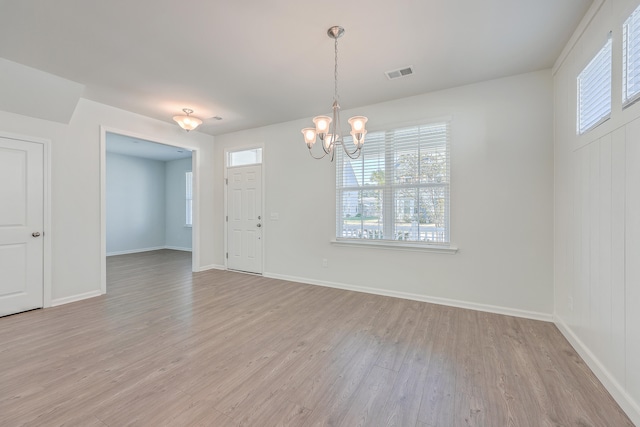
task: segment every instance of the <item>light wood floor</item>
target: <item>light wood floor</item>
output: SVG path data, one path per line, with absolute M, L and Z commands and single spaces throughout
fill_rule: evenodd
M 300 284 L 222 271 L 191 274 L 189 254 L 165 250 L 108 258 L 108 295 L 59 307 L 0 318 L 0 425 L 147 426 L 394 426 L 633 426 L 553 324 L 404 300 Z

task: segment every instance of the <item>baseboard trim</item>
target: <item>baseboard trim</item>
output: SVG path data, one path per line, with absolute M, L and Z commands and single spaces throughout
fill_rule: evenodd
M 192 252 L 191 248 L 178 247 L 174 246 L 156 246 L 158 247 L 153 247 L 129 250 L 108 252 L 105 256 L 113 256 L 130 254 L 146 252 L 160 250 L 165 249 L 183 251 Z
M 164 246 L 164 249 L 174 250 L 179 251 L 192 252 L 192 248 L 183 247 L 171 246 Z
M 631 420 L 636 425 L 640 426 L 640 405 L 634 401 L 632 397 L 627 393 L 622 385 L 614 378 L 600 361 L 561 318 L 554 316 L 554 322 L 556 326 L 578 353 L 600 381 Z
M 219 270 L 224 270 L 228 269 L 225 267 L 227 266 L 215 264 L 213 264 L 209 265 L 200 267 L 195 271 L 197 272 L 201 272 L 214 269 Z
M 92 291 L 72 296 L 57 299 L 53 299 L 51 303 L 51 307 L 58 306 L 91 298 L 101 296 L 102 292 L 99 290 L 95 290 L 97 291 Z
M 300 277 L 270 273 L 265 272 L 262 276 L 270 278 L 328 287 L 383 296 L 387 296 L 442 305 L 491 313 L 543 321 L 552 322 L 554 317 L 550 314 L 538 312 L 522 310 L 490 305 L 424 295 L 366 287 L 326 281 L 322 281 Z
M 113 256 L 131 254 L 145 252 L 158 250 L 165 249 L 165 247 L 163 246 L 156 246 L 158 247 L 153 247 L 136 249 L 121 251 L 117 251 L 109 252 L 105 255 L 107 256 Z

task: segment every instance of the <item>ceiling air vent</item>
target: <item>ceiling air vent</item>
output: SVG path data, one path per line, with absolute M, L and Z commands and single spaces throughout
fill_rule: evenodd
M 389 80 L 391 80 L 407 76 L 408 76 L 414 73 L 411 66 L 400 69 L 386 72 L 385 73 L 385 74 Z

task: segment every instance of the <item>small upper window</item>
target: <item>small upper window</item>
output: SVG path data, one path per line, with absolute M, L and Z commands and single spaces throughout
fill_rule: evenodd
M 577 107 L 578 112 L 577 128 L 578 134 L 582 134 L 605 121 L 610 117 L 611 109 L 611 82 L 612 46 L 611 37 L 609 37 L 605 45 L 589 63 L 579 75 L 577 79 L 578 92 Z
M 623 25 L 623 104 L 628 105 L 637 100 L 640 96 L 640 6 L 627 18 Z
M 262 164 L 262 148 L 255 148 L 253 149 L 243 150 L 239 151 L 229 152 L 227 161 L 228 167 L 241 166 L 257 164 Z

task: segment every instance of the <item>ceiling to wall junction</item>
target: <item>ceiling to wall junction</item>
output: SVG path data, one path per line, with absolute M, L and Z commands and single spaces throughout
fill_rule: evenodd
M 342 25 L 347 31 L 339 42 L 339 69 L 341 104 L 346 109 L 472 83 L 551 67 L 589 6 L 592 0 L 448 0 L 352 1 L 328 0 L 317 2 L 308 0 L 242 1 L 196 0 L 189 2 L 154 0 L 87 2 L 71 0 L 0 0 L 0 57 L 85 85 L 82 97 L 168 122 L 186 106 L 206 121 L 199 130 L 212 135 L 328 113 L 332 102 L 334 46 L 325 31 L 332 25 Z M 415 74 L 402 79 L 388 80 L 383 72 L 411 65 Z M 207 118 L 222 116 L 222 121 Z

